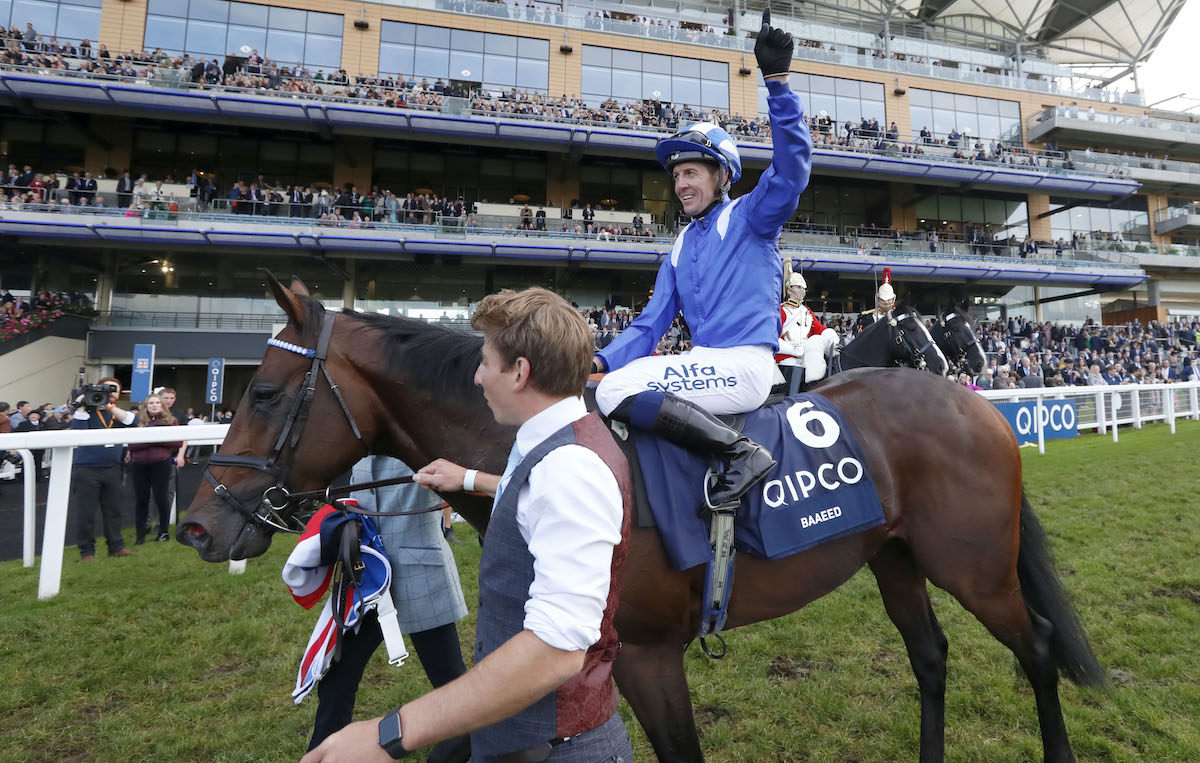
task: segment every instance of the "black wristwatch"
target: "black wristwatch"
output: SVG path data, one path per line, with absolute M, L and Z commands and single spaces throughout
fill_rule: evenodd
M 379 746 L 393 758 L 397 760 L 407 756 L 411 753 L 403 745 L 401 724 L 399 714 L 400 706 L 385 715 L 378 724 L 379 734 Z

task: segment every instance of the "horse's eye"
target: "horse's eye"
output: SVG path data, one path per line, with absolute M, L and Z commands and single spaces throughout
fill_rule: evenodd
M 269 404 L 276 401 L 280 395 L 280 390 L 270 387 L 256 387 L 252 389 L 252 402 L 255 404 Z

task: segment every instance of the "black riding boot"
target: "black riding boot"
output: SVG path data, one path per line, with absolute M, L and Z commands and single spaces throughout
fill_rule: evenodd
M 611 413 L 610 417 L 661 436 L 682 447 L 720 460 L 726 468 L 717 475 L 716 485 L 709 488 L 708 497 L 713 506 L 737 501 L 775 467 L 776 463 L 769 451 L 726 425 L 713 415 L 693 404 L 669 393 L 647 391 L 627 398 Z

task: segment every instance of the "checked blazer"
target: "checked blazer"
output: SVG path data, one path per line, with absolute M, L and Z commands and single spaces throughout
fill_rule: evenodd
M 391 590 L 401 629 L 404 633 L 420 632 L 454 622 L 466 616 L 467 610 L 453 555 L 441 529 L 441 510 L 416 515 L 375 518 L 384 547 L 392 563 L 392 581 Z M 352 496 L 363 509 L 382 511 L 422 509 L 441 505 L 442 499 L 428 489 L 412 484 L 402 484 L 354 492 Z M 399 460 L 384 456 L 367 456 L 352 467 L 352 482 L 357 483 L 410 475 L 414 471 Z

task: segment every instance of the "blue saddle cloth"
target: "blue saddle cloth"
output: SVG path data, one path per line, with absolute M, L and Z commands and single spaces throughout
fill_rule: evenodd
M 867 472 L 860 447 L 839 411 L 820 394 L 807 393 L 785 398 L 781 403 L 745 414 L 744 434 L 771 451 L 779 465 L 743 498 L 735 518 L 735 544 L 738 549 L 760 557 L 778 559 L 843 536 L 881 525 L 885 520 L 872 479 Z M 707 459 L 655 436 L 638 432 L 633 435 L 649 505 L 673 566 L 679 571 L 713 561 L 706 521 L 697 512 L 704 502 L 703 481 L 710 464 Z

